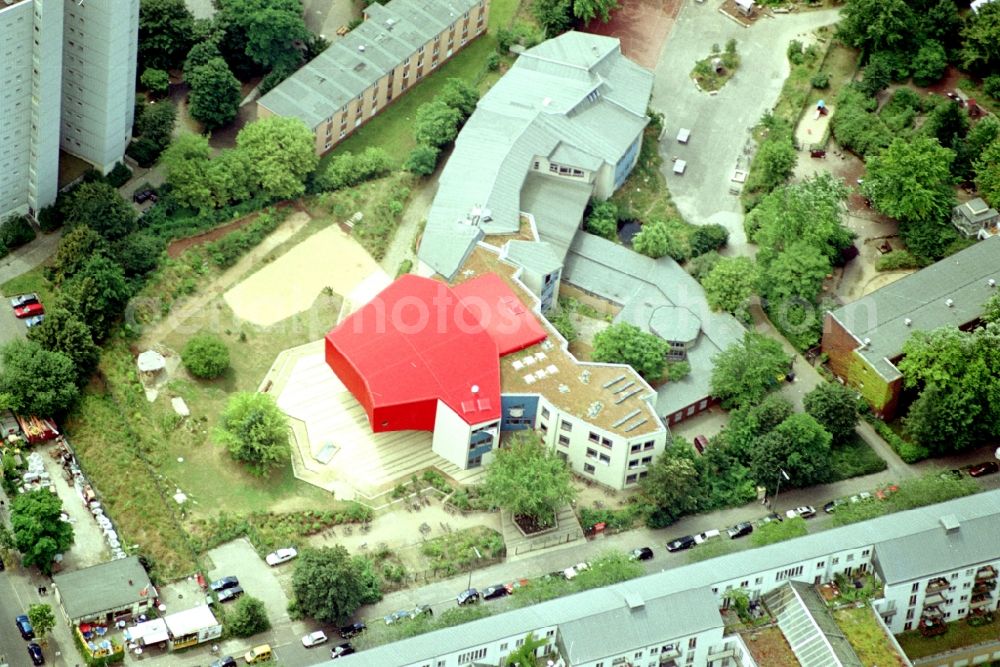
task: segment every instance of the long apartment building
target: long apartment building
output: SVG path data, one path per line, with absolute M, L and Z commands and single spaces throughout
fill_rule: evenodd
M 58 189 L 59 155 L 60 148 L 87 161 L 106 174 L 121 157 L 130 138 L 134 108 L 139 0 L 4 0 L 0 7 L 0 52 L 4 66 L 0 75 L 0 216 L 16 213 L 34 213 L 55 201 Z
M 488 28 L 489 0 L 393 0 L 384 5 L 375 2 L 366 7 L 362 23 L 257 101 L 258 117 L 279 116 L 299 118 L 314 131 L 316 152 L 320 154 L 327 152 L 450 58 Z
M 873 573 L 885 587 L 873 606 L 885 629 L 894 634 L 919 627 L 922 618 L 952 621 L 997 609 L 996 576 L 1000 561 L 1000 491 L 991 491 L 923 508 L 903 512 L 759 548 L 743 551 L 507 612 L 362 651 L 332 664 L 343 666 L 376 665 L 383 667 L 500 667 L 530 632 L 546 642 L 537 655 L 556 653 L 564 667 L 713 667 L 758 665 L 740 635 L 727 633 L 719 610 L 728 607 L 727 592 L 740 588 L 770 609 L 801 665 L 861 665 L 848 646 L 824 621 L 825 604 L 818 603 L 815 587 L 842 575 Z

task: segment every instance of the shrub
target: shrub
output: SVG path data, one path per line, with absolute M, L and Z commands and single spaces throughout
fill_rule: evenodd
M 164 70 L 152 68 L 147 68 L 142 73 L 140 79 L 140 83 L 153 97 L 160 97 L 166 94 L 169 90 L 170 81 L 168 73 Z
M 127 183 L 132 176 L 132 170 L 126 166 L 123 162 L 118 162 L 108 174 L 107 173 L 106 179 L 109 184 L 116 188 L 119 188 Z
M 988 96 L 996 100 L 1000 100 L 1000 74 L 994 74 L 987 77 L 983 80 L 983 90 Z
M 161 152 L 161 148 L 153 141 L 145 137 L 141 137 L 131 142 L 126 149 L 126 154 L 136 160 L 140 167 L 146 168 L 150 167 L 155 163 Z
M 696 257 L 725 246 L 728 241 L 729 233 L 725 227 L 719 224 L 707 224 L 709 225 L 698 226 L 692 233 L 689 240 L 691 251 L 691 256 Z
M 427 176 L 432 174 L 437 166 L 440 150 L 436 147 L 421 144 L 412 150 L 403 166 L 404 169 L 416 175 L 423 176 Z
M 585 221 L 585 227 L 587 231 L 598 236 L 611 240 L 615 239 L 617 233 L 618 215 L 618 211 L 616 205 L 609 201 L 604 201 L 593 204 L 590 212 Z
M 905 463 L 914 463 L 927 458 L 931 454 L 926 448 L 906 440 L 899 435 L 890 427 L 884 422 L 878 419 L 874 419 L 873 424 L 878 433 L 892 448 L 900 457 Z
M 787 47 L 787 56 L 790 62 L 797 65 L 805 62 L 805 55 L 802 42 L 796 40 L 792 40 Z
M 206 244 L 205 249 L 210 259 L 220 268 L 227 268 L 231 266 L 245 253 L 258 244 L 269 234 L 276 229 L 282 218 L 272 212 L 262 212 L 254 222 L 241 229 L 231 232 L 219 240 Z
M 323 191 L 333 191 L 352 186 L 386 175 L 391 171 L 392 165 L 391 158 L 385 150 L 375 147 L 369 147 L 360 154 L 356 155 L 349 152 L 344 152 L 333 157 L 322 172 L 316 178 L 316 186 Z
M 501 59 L 499 53 L 493 52 L 487 57 L 486 62 L 486 67 L 488 71 L 496 71 L 500 68 Z
M 816 74 L 811 78 L 810 83 L 813 88 L 824 90 L 829 87 L 830 79 L 830 74 L 821 72 Z
M 9 217 L 0 224 L 0 254 L 4 254 L 21 246 L 29 242 L 35 238 L 36 234 L 27 217 L 19 215 Z
M 908 251 L 904 250 L 894 250 L 883 255 L 877 259 L 875 266 L 876 270 L 881 271 L 887 271 L 920 268 L 923 264 L 920 260 Z
M 230 364 L 229 351 L 225 344 L 216 336 L 206 333 L 201 333 L 191 338 L 184 347 L 182 353 L 182 360 L 187 370 L 194 376 L 204 379 L 213 379 L 222 375 L 228 368 Z

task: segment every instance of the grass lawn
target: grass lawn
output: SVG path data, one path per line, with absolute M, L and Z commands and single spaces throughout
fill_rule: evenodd
M 719 91 L 735 74 L 741 61 L 735 50 L 731 53 L 725 53 L 715 52 L 695 64 L 691 76 L 702 91 L 708 92 Z M 718 58 L 721 62 L 721 71 L 716 71 L 712 63 Z
M 895 637 L 903 650 L 910 659 L 914 660 L 946 651 L 1000 639 L 1000 626 L 997 622 L 977 627 L 971 627 L 964 619 L 947 623 L 947 632 L 941 635 L 924 638 L 916 630 L 903 633 Z
M 883 667 L 901 666 L 906 664 L 894 647 L 874 616 L 874 611 L 866 605 L 860 608 L 854 607 L 845 608 L 835 611 L 833 615 L 838 625 L 844 632 L 850 644 L 864 665 L 876 665 Z
M 850 82 L 857 67 L 858 51 L 834 40 L 830 47 L 818 71 L 829 75 L 829 88 L 821 89 L 812 88 L 807 102 L 807 108 L 813 108 L 820 99 L 830 103 L 836 100 L 842 88 Z
M 776 626 L 745 633 L 743 637 L 746 645 L 758 665 L 765 665 L 769 667 L 799 667 L 800 665 L 783 634 Z
M 51 303 L 55 295 L 53 285 L 45 278 L 42 265 L 33 269 L 2 284 L 0 287 L 5 297 L 27 292 L 37 292 L 42 304 Z
M 855 433 L 847 443 L 833 445 L 829 467 L 832 474 L 832 482 L 882 471 L 886 469 L 887 465 L 869 445 Z

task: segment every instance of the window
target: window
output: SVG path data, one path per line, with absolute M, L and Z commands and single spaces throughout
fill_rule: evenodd
M 546 637 L 553 637 L 555 632 L 554 630 L 548 630 L 546 633 Z
M 803 566 L 798 566 L 793 568 L 788 568 L 784 570 L 778 572 L 775 576 L 775 581 L 782 581 L 782 580 L 801 575 L 803 571 Z
M 417 51 L 420 55 L 421 54 L 424 52 L 424 46 L 420 46 Z
M 907 622 L 904 626 L 904 631 L 908 631 L 912 629 L 913 622 Z
M 481 648 L 459 655 L 459 663 L 466 663 L 481 659 L 486 656 L 487 649 Z
M 916 603 L 917 596 L 912 594 L 909 600 L 909 606 L 914 606 Z
M 654 448 L 655 444 L 656 443 L 652 440 L 643 443 L 643 447 L 645 450 L 649 450 Z
M 542 418 L 548 419 L 550 415 L 550 413 L 548 409 L 542 406 L 541 413 Z
M 848 554 L 847 558 L 847 562 L 852 562 L 854 559 L 854 554 Z
M 568 437 L 564 435 L 560 435 L 557 443 L 563 446 L 567 446 L 569 445 L 569 441 Z
M 612 448 L 613 444 L 611 440 L 608 438 L 601 437 L 601 445 L 606 448 Z
M 688 643 L 688 648 L 691 649 L 695 649 L 696 647 L 697 642 L 697 638 L 695 637 L 690 638 L 690 639 Z
M 542 433 L 546 434 L 548 430 L 548 426 L 545 422 L 540 422 L 539 427 Z
M 755 580 L 755 585 L 761 585 L 763 580 L 763 578 L 761 577 L 757 577 Z
M 651 462 L 652 458 L 651 456 L 646 456 L 648 457 L 644 457 L 640 460 L 642 465 L 647 465 Z
M 599 455 L 599 459 L 602 464 L 609 465 L 610 463 L 610 457 L 607 455 L 603 453 Z
M 633 474 L 626 476 L 626 484 L 634 484 L 637 480 L 637 475 Z
M 968 597 L 967 595 L 963 595 L 960 597 L 960 601 L 965 601 L 969 598 Z
M 639 460 L 637 459 L 633 459 L 628 461 L 627 468 L 630 470 L 634 469 L 639 467 Z
M 564 421 L 560 421 L 560 429 L 567 432 L 571 432 L 572 430 L 572 424 L 568 422 Z
M 862 557 L 868 557 L 870 554 L 870 549 L 864 549 L 862 553 Z
M 831 563 L 832 565 L 836 565 L 839 563 L 839 559 L 838 557 L 834 557 L 833 559 L 832 557 Z
M 583 468 L 584 472 L 590 474 L 594 474 L 594 473 L 596 469 L 592 464 L 584 464 Z
M 643 655 L 643 652 L 641 651 L 637 651 L 634 655 L 634 659 L 641 659 Z
M 642 446 L 641 444 L 637 443 L 630 446 L 630 453 L 634 453 L 639 452 Z
M 523 645 L 524 641 L 523 639 L 517 639 L 515 643 L 515 647 L 519 647 Z
M 825 564 L 825 561 L 818 561 L 816 565 L 817 568 L 823 568 Z
M 911 588 L 911 592 L 918 592 L 919 588 L 919 582 L 915 583 L 914 583 Z
M 506 643 L 501 644 L 499 648 L 500 651 L 506 651 L 508 647 L 508 643 L 504 642 Z
M 913 609 L 909 609 L 906 615 L 906 619 L 909 620 L 913 619 L 915 614 L 915 610 Z
M 586 456 L 587 458 L 596 459 L 598 455 L 597 451 L 593 449 L 589 448 L 587 448 L 586 452 Z M 560 436 L 561 438 L 566 436 Z
M 588 439 L 592 442 L 597 443 L 601 440 L 598 434 L 594 432 L 589 432 Z

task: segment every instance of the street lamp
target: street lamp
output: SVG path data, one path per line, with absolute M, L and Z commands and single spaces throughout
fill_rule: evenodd
M 776 502 L 780 488 L 780 483 L 783 476 L 786 481 L 790 481 L 790 477 L 783 469 L 779 468 L 779 471 L 777 477 L 776 490 L 774 495 L 772 499 L 771 508 L 773 512 L 776 511 Z
M 476 555 L 477 559 L 482 559 L 482 556 L 477 547 L 473 546 L 472 548 Z M 470 564 L 469 580 L 468 581 L 467 590 L 471 589 L 472 568 Z

